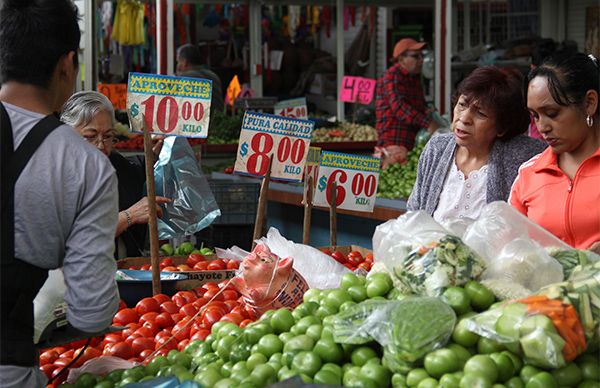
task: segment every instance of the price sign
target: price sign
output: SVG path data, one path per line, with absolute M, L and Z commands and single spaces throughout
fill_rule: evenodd
M 115 109 L 126 110 L 127 92 L 127 84 L 109 84 L 99 83 L 97 87 L 98 91 L 106 96 L 111 102 L 114 108 Z
M 302 97 L 303 98 L 290 99 L 278 102 L 274 106 L 274 112 L 276 115 L 294 118 L 303 119 L 308 119 L 307 110 L 306 98 Z
M 298 182 L 302 181 L 305 163 L 309 149 L 311 135 L 314 125 L 312 121 L 280 117 L 275 115 L 247 111 L 244 115 L 239 142 L 234 172 L 239 174 L 257 176 L 264 176 L 267 172 L 269 165 L 269 160 L 272 159 L 271 178 Z
M 319 168 L 317 187 L 312 205 L 329 207 L 335 200 L 337 208 L 357 211 L 372 212 L 374 207 L 376 197 L 380 166 L 380 159 L 371 157 L 323 151 Z M 334 198 L 331 192 L 332 183 L 336 181 L 336 193 Z
M 317 147 L 310 147 L 309 152 L 307 157 L 306 166 L 304 177 L 305 185 L 308 181 L 308 177 L 312 177 L 313 189 L 313 193 L 316 188 L 317 180 L 318 176 L 319 166 L 321 155 L 321 148 Z
M 168 76 L 152 74 L 129 73 L 127 89 L 127 108 L 130 112 L 131 127 L 133 132 L 143 132 L 142 114 L 145 118 L 146 126 L 155 134 L 200 138 L 206 138 L 208 134 L 209 117 L 212 89 L 212 81 L 206 79 Z
M 343 76 L 340 92 L 340 99 L 345 102 L 365 104 L 366 105 L 370 104 L 373 99 L 376 84 L 376 80 L 367 78 L 351 76 Z

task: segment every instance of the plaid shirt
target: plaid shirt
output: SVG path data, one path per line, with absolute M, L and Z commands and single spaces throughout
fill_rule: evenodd
M 382 146 L 397 145 L 403 145 L 409 150 L 413 148 L 417 132 L 422 128 L 427 128 L 432 120 L 427 108 L 422 87 L 419 76 L 413 76 L 396 64 L 387 70 L 383 76 L 377 80 L 376 95 L 376 128 L 379 137 L 378 145 Z

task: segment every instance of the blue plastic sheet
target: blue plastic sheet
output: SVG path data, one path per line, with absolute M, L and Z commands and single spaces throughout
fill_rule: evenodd
M 155 379 L 149 380 L 142 382 L 133 383 L 125 385 L 128 388 L 200 388 L 202 387 L 193 381 L 185 381 L 180 384 L 176 377 L 160 377 Z
M 193 234 L 207 227 L 221 214 L 207 180 L 202 173 L 193 151 L 186 138 L 172 136 L 166 138 L 158 160 L 154 167 L 156 195 L 171 198 L 172 202 L 162 205 L 163 211 L 163 217 L 158 220 L 158 239 L 169 239 Z

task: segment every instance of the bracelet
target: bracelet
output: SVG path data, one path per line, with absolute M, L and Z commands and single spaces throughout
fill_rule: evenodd
M 124 213 L 126 217 L 127 225 L 128 229 L 132 224 L 132 220 L 130 215 L 128 211 L 129 210 L 124 210 Z

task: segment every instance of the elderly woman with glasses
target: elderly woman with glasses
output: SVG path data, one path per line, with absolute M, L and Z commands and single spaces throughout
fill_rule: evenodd
M 114 110 L 112 104 L 104 95 L 95 91 L 83 91 L 74 94 L 64 105 L 61 120 L 72 126 L 91 144 L 95 146 L 108 157 L 116 171 L 118 180 L 119 202 L 119 214 L 116 234 L 117 240 L 115 257 L 140 256 L 145 246 L 146 236 L 146 226 L 149 216 L 148 198 L 144 196 L 143 189 L 145 181 L 145 172 L 143 160 L 126 158 L 112 148 L 116 141 Z M 162 211 L 159 205 L 171 201 L 167 198 L 158 196 L 156 198 L 158 215 L 162 217 Z M 154 150 L 155 154 L 159 153 L 163 143 L 159 139 L 155 144 Z

